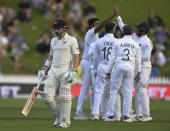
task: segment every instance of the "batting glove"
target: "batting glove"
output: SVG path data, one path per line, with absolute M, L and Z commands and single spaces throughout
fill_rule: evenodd
M 67 82 L 69 82 L 70 83 L 74 81 L 77 76 L 77 70 L 76 69 L 72 69 L 66 73 L 65 76 L 66 78 L 67 76 Z
M 47 78 L 46 74 L 47 68 L 46 67 L 42 67 L 42 69 L 38 71 L 38 79 L 41 81 L 45 81 Z

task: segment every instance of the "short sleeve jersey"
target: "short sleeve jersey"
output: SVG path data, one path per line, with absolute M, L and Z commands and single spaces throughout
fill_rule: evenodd
M 58 68 L 69 68 L 71 66 L 73 59 L 73 57 L 72 56 L 76 54 L 80 54 L 78 45 L 77 40 L 77 39 L 71 36 L 66 33 L 64 37 L 60 40 L 59 41 L 58 37 L 54 37 L 51 41 L 50 46 L 50 55 L 54 56 L 53 57 L 52 62 L 52 66 Z

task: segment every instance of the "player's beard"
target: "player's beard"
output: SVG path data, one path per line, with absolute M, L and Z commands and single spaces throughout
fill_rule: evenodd
M 61 38 L 63 33 L 65 32 L 63 31 L 56 31 L 55 33 L 58 38 Z
M 141 37 L 143 34 L 143 32 L 139 30 L 137 30 L 136 33 L 138 37 Z

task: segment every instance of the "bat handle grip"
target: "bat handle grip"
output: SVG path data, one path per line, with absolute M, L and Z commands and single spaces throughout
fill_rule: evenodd
M 41 80 L 38 80 L 37 88 L 39 88 L 42 82 L 45 75 L 44 73 L 44 76 L 39 79 Z
M 41 78 L 38 82 L 37 87 L 38 88 L 39 88 L 42 82 L 42 80 Z

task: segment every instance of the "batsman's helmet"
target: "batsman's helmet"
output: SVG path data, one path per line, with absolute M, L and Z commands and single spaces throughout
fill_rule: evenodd
M 55 19 L 52 24 L 52 28 L 57 29 L 64 28 L 64 30 L 68 30 L 68 27 L 66 22 L 62 19 Z
M 146 33 L 150 32 L 149 31 L 149 25 L 145 22 L 141 22 L 136 26 L 137 28 L 138 29 L 143 32 Z

